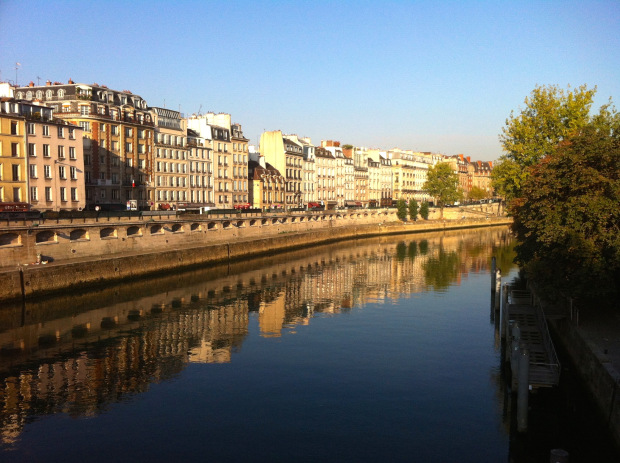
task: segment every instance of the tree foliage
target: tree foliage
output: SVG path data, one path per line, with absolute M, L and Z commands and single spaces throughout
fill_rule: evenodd
M 560 142 L 578 134 L 580 130 L 591 122 L 590 109 L 597 89 L 588 89 L 585 84 L 577 88 L 564 90 L 556 86 L 537 86 L 525 100 L 525 106 L 517 115 L 512 111 L 499 137 L 505 153 L 500 159 L 500 163 L 494 168 L 492 173 L 493 185 L 497 193 L 509 200 L 520 197 L 522 188 L 529 174 L 528 169 L 553 152 Z
M 429 204 L 427 201 L 423 201 L 420 208 L 420 215 L 424 220 L 428 220 L 429 214 Z
M 615 300 L 619 297 L 620 266 L 620 119 L 614 109 L 607 107 L 590 124 L 566 139 L 529 170 L 530 174 L 523 184 L 522 197 L 515 201 L 513 208 L 514 222 L 513 229 L 519 242 L 516 248 L 518 261 L 538 283 L 572 297 L 601 302 Z
M 488 197 L 488 193 L 484 190 L 481 188 L 477 186 L 473 186 L 470 190 L 468 196 L 469 199 L 476 201 L 478 201 Z
M 419 208 L 418 203 L 416 199 L 413 198 L 409 200 L 408 207 L 409 216 L 412 221 L 416 221 L 418 216 L 418 210 Z
M 397 203 L 397 216 L 401 221 L 405 221 L 407 217 L 407 205 L 404 199 L 399 199 Z
M 437 163 L 436 165 L 429 168 L 426 181 L 423 188 L 432 196 L 438 199 L 440 210 L 440 218 L 443 218 L 443 209 L 446 204 L 454 202 L 460 198 L 461 194 L 458 189 L 458 178 L 457 174 L 453 172 L 451 166 L 446 163 Z

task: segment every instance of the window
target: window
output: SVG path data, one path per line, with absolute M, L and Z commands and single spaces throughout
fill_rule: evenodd
M 114 135 L 118 135 L 119 132 L 118 127 L 119 126 L 113 125 L 111 127 L 111 134 Z
M 66 188 L 65 187 L 61 187 L 60 190 L 60 199 L 62 202 L 66 202 L 67 200 L 66 192 Z
M 21 201 L 21 190 L 19 187 L 15 187 L 14 189 L 13 187 L 13 201 L 17 202 Z
M 127 137 L 131 137 L 132 135 L 132 128 L 130 127 L 126 127 L 125 130 L 125 136 Z
M 47 125 L 43 125 L 42 130 L 43 136 L 49 137 L 49 126 Z
M 36 187 L 31 187 L 30 190 L 30 200 L 33 201 L 38 201 L 38 188 Z
M 64 138 L 64 127 L 60 126 L 57 129 L 58 133 L 58 137 L 60 138 Z
M 107 131 L 106 130 L 106 124 L 102 123 L 101 125 L 100 123 L 100 130 L 103 132 Z M 103 112 L 102 114 L 104 114 Z
M 116 189 L 115 189 L 111 191 L 111 198 L 115 200 L 121 199 L 120 198 L 120 191 Z
M 19 181 L 20 179 L 20 166 L 16 164 L 13 164 L 12 167 L 12 180 L 15 181 Z
M 37 178 L 37 165 L 32 164 L 30 165 L 29 166 L 29 174 L 30 178 L 35 179 Z
M 11 125 L 10 132 L 11 135 L 18 135 L 18 122 L 16 121 L 11 121 Z
M 45 187 L 45 200 L 48 201 L 52 201 L 52 188 L 50 187 Z
M 48 144 L 43 144 L 43 156 L 46 157 L 50 157 L 50 145 Z
M 70 168 L 70 178 L 73 180 L 77 180 L 77 171 L 76 167 L 72 166 Z
M 65 153 L 64 146 L 60 145 L 58 147 L 58 158 L 63 159 L 65 158 Z
M 27 126 L 27 133 L 30 135 L 34 135 L 35 133 L 35 124 L 33 123 L 28 123 Z
M 60 165 L 59 168 L 59 178 L 64 179 L 66 179 L 66 171 L 65 166 Z
M 118 142 L 116 141 L 111 141 L 111 150 L 114 151 L 118 151 Z
M 80 113 L 82 116 L 86 116 L 90 114 L 90 107 L 86 105 L 80 105 Z
M 73 160 L 77 159 L 76 158 L 76 154 L 75 147 L 69 147 L 69 158 Z
M 28 155 L 31 156 L 36 156 L 36 145 L 33 143 L 29 143 L 28 146 Z
M 73 128 L 69 128 L 69 138 L 71 139 L 75 139 L 75 130 Z
M 48 165 L 45 165 L 44 168 L 44 174 L 45 178 L 50 179 L 52 178 L 51 169 L 52 168 Z
M 86 121 L 80 121 L 79 124 L 82 129 L 87 132 L 89 132 L 91 131 L 90 126 L 90 122 Z
M 64 89 L 60 89 L 59 91 L 58 89 L 58 96 L 59 98 L 63 98 L 65 93 Z
M 125 151 L 131 153 L 132 151 L 132 143 L 126 143 L 125 146 Z
M 72 187 L 71 190 L 71 201 L 78 201 L 78 191 L 76 187 Z
M 19 156 L 19 144 L 17 143 L 12 143 L 11 146 L 11 153 L 12 157 L 16 157 Z

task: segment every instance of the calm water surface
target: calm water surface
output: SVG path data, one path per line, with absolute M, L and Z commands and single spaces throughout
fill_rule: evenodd
M 483 230 L 404 236 L 343 243 L 268 258 L 159 278 L 17 307 L 4 307 L 0 312 L 0 461 L 406 461 L 439 462 L 549 461 L 549 449 L 572 447 L 572 462 L 597 454 L 597 461 L 615 461 L 607 439 L 575 441 L 583 425 L 600 437 L 601 433 L 566 403 L 561 393 L 544 398 L 532 413 L 532 432 L 518 437 L 512 431 L 512 405 L 501 376 L 498 326 L 491 309 L 489 265 L 494 254 L 505 275 L 516 276 L 509 236 L 504 227 Z M 571 403 L 582 403 L 570 387 Z

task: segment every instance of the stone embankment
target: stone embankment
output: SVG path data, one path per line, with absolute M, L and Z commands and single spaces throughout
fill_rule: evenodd
M 0 228 L 0 300 L 27 299 L 61 291 L 105 284 L 112 282 L 222 262 L 238 260 L 252 256 L 266 255 L 286 250 L 343 240 L 389 234 L 507 225 L 511 220 L 504 217 L 464 218 L 453 220 L 434 220 L 402 223 L 397 219 L 394 209 L 290 213 L 286 214 L 234 214 L 230 216 L 199 216 L 153 215 L 134 217 L 101 217 L 86 219 L 69 219 L 5 222 Z

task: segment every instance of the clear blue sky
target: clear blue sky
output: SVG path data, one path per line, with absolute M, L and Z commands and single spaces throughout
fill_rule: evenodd
M 511 110 L 518 110 L 536 85 L 598 86 L 596 108 L 611 98 L 620 106 L 620 1 L 342 1 L 110 1 L 61 1 L 0 0 L 0 81 L 15 80 L 15 62 L 22 63 L 17 75 L 19 83 L 73 80 L 77 82 L 103 84 L 117 90 L 127 89 L 145 98 L 150 106 L 164 106 L 189 114 L 209 111 L 230 113 L 234 121 L 242 124 L 245 135 L 256 145 L 262 130 L 277 130 L 311 137 L 316 145 L 324 138 L 374 148 L 399 148 L 455 154 L 462 153 L 475 159 L 495 160 L 503 153 L 497 138 Z

